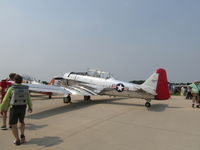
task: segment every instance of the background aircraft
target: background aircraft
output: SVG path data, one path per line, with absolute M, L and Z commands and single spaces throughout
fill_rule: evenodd
M 55 78 L 55 80 L 60 80 L 59 84 L 58 86 L 52 85 L 43 85 L 31 84 L 33 85 L 27 84 L 30 90 L 44 92 L 48 92 L 63 93 L 64 95 L 63 100 L 65 104 L 71 102 L 71 95 L 83 95 L 85 100 L 90 100 L 91 95 L 104 95 L 137 98 L 146 99 L 145 107 L 151 107 L 150 101 L 154 99 L 155 100 L 166 100 L 170 98 L 170 97 L 166 72 L 164 69 L 159 69 L 150 76 L 144 83 L 140 85 L 126 82 L 120 81 L 114 78 L 110 73 L 102 71 L 96 70 L 91 70 L 91 69 L 86 72 L 73 72 L 65 73 L 62 78 Z
M 42 85 L 45 83 L 40 82 L 40 80 L 38 80 L 35 78 L 29 75 L 25 74 L 22 75 L 23 79 L 23 83 L 26 83 L 36 85 Z M 48 95 L 49 99 L 51 99 L 53 93 L 51 92 L 47 92 L 41 91 L 29 90 L 32 92 L 40 93 L 41 94 Z M 45 84 L 51 85 L 55 82 L 55 79 L 52 79 L 48 84 L 48 82 Z

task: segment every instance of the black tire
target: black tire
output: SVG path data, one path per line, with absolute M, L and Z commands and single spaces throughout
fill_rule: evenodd
M 89 96 L 84 96 L 84 100 L 87 101 L 91 100 L 91 97 Z
M 69 96 L 65 97 L 63 97 L 63 103 L 70 103 L 71 101 L 71 97 Z
M 151 103 L 147 102 L 146 101 L 145 105 L 147 108 L 151 107 Z

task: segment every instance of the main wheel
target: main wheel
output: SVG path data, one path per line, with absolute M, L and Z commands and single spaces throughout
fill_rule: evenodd
M 68 95 L 67 97 L 63 97 L 63 102 L 66 103 L 70 103 L 71 101 L 71 96 Z
M 151 105 L 149 102 L 146 102 L 145 105 L 148 109 Z
M 49 94 L 48 97 L 50 100 L 52 98 L 52 94 Z
M 92 98 L 89 96 L 84 96 L 84 100 L 87 101 L 88 101 Z

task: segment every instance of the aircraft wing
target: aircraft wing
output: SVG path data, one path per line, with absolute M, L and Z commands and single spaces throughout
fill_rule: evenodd
M 22 84 L 28 86 L 30 91 L 39 92 L 49 92 L 62 94 L 66 95 L 70 94 L 75 95 L 86 95 L 88 96 L 97 95 L 96 93 L 91 90 L 93 89 L 89 89 L 85 87 L 79 86 L 69 86 L 65 87 L 59 86 L 50 85 L 38 84 L 30 84 L 24 83 Z
M 30 84 L 24 83 L 22 84 L 28 86 L 30 91 L 41 92 L 47 92 L 58 93 L 66 95 L 71 94 L 71 92 L 65 88 L 63 87 L 50 85 L 38 84 Z

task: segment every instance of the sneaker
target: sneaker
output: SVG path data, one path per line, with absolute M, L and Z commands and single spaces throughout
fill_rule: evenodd
M 12 142 L 17 146 L 21 144 L 19 139 L 19 141 L 14 140 L 16 141 Z
M 1 126 L 2 131 L 3 130 L 7 130 L 6 126 L 4 125 L 5 126 Z
M 25 143 L 25 136 L 23 135 L 20 136 L 21 139 L 21 143 Z
M 192 104 L 192 108 L 194 108 L 194 104 Z

